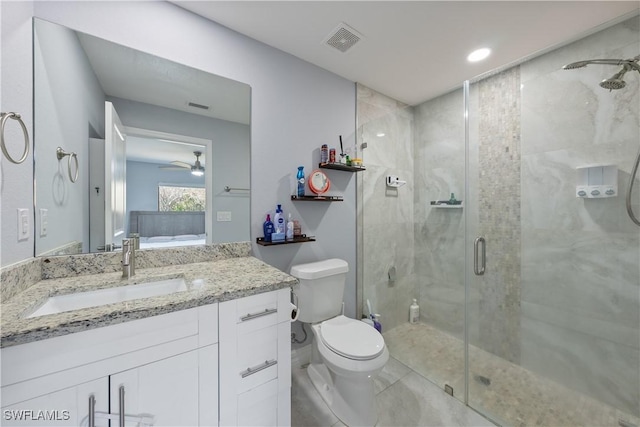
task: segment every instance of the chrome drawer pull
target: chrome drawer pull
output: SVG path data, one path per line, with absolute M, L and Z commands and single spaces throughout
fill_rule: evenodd
M 261 312 L 250 314 L 244 315 L 246 316 L 241 317 L 241 321 L 245 322 L 243 321 L 253 320 L 253 319 L 268 315 L 273 314 L 277 312 L 277 308 L 273 308 L 269 309 L 266 309 L 262 312 Z
M 95 427 L 95 406 L 96 400 L 94 395 L 92 393 L 89 398 L 89 404 L 88 427 Z
M 119 388 L 119 412 L 120 410 L 119 417 L 119 427 L 125 427 L 125 389 L 123 384 Z
M 255 367 L 250 367 L 245 371 L 241 372 L 241 377 L 244 378 L 263 370 L 268 368 L 277 364 L 277 360 L 274 359 L 269 361 L 265 361 L 264 364 L 259 365 Z

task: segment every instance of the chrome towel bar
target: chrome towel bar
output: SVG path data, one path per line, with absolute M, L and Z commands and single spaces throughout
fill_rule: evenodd
M 74 183 L 77 181 L 79 173 L 79 164 L 77 156 L 77 153 L 73 152 L 65 152 L 61 147 L 57 147 L 56 152 L 57 159 L 60 160 L 64 158 L 65 156 L 69 156 L 68 163 L 68 175 L 72 183 Z M 72 174 L 71 159 L 74 159 L 75 163 L 75 174 Z
M 19 164 L 24 162 L 28 156 L 30 147 L 29 142 L 29 138 L 27 129 L 24 123 L 21 118 L 20 114 L 12 112 L 2 112 L 0 115 L 0 147 L 5 157 L 11 162 L 15 164 Z M 24 151 L 20 159 L 16 160 L 12 158 L 8 151 L 6 147 L 4 134 L 5 128 L 5 124 L 8 118 L 11 118 L 18 121 L 22 129 L 24 137 Z

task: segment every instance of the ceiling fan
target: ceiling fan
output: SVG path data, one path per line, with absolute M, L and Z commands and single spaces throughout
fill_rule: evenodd
M 159 168 L 167 170 L 180 170 L 184 171 L 185 169 L 190 170 L 193 175 L 198 176 L 204 176 L 204 168 L 201 164 L 199 158 L 203 153 L 200 151 L 194 151 L 193 153 L 196 157 L 195 163 L 193 165 L 185 162 L 179 161 L 174 161 L 170 162 L 173 166 L 160 166 Z

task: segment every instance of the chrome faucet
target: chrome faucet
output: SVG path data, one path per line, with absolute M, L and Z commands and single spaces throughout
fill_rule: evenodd
M 122 277 L 127 279 L 135 275 L 135 258 L 136 250 L 139 246 L 139 239 L 136 235 L 136 237 L 131 237 L 128 239 L 122 239 L 122 264 L 123 270 Z

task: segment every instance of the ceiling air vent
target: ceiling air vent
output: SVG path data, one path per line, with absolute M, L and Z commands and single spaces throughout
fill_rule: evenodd
M 199 104 L 192 102 L 188 102 L 188 106 L 201 109 L 207 110 L 211 107 L 205 105 Z
M 362 39 L 363 39 L 363 36 L 355 30 L 344 23 L 342 23 L 336 27 L 323 42 L 327 45 L 332 47 L 344 53 L 346 52 Z

